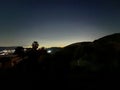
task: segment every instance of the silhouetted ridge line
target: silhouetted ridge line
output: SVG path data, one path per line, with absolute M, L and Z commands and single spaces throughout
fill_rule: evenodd
M 120 33 L 117 33 L 109 35 L 103 37 L 93 41 L 96 43 L 97 42 L 101 43 L 99 42 L 105 42 L 103 43 L 110 42 L 120 42 Z

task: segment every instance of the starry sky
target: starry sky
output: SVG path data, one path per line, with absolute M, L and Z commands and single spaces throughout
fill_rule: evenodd
M 120 32 L 120 4 L 119 0 L 0 0 L 0 46 L 30 46 L 33 41 L 38 41 L 40 45 L 40 47 L 44 46 L 45 47 L 49 47 L 60 46 L 60 47 L 68 45 L 77 42 L 88 41 L 92 41 L 99 38 L 104 36 L 107 35 Z

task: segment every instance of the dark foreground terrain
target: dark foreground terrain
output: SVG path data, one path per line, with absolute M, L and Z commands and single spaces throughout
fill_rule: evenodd
M 92 42 L 85 42 L 75 43 L 70 45 L 63 48 L 59 51 L 54 54 L 51 55 L 51 54 L 44 56 L 43 61 L 38 63 L 35 67 L 35 68 L 26 67 L 26 63 L 24 60 L 19 63 L 13 67 L 12 68 L 2 69 L 0 71 L 0 80 L 1 84 L 0 87 L 6 89 L 6 88 L 13 89 L 40 89 L 53 89 L 51 88 L 57 89 L 62 88 L 60 89 L 70 88 L 89 89 L 115 89 L 119 88 L 120 74 L 119 75 L 120 69 L 120 34 L 119 33 L 106 36 Z

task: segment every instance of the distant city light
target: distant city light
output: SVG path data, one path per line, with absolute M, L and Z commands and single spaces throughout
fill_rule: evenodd
M 0 55 L 8 55 L 14 53 L 15 50 L 5 50 L 7 49 L 0 51 Z
M 48 49 L 47 53 L 51 53 L 53 51 L 49 50 Z

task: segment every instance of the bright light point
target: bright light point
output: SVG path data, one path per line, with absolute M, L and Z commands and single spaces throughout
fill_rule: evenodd
M 50 53 L 53 51 L 49 50 L 46 52 Z

